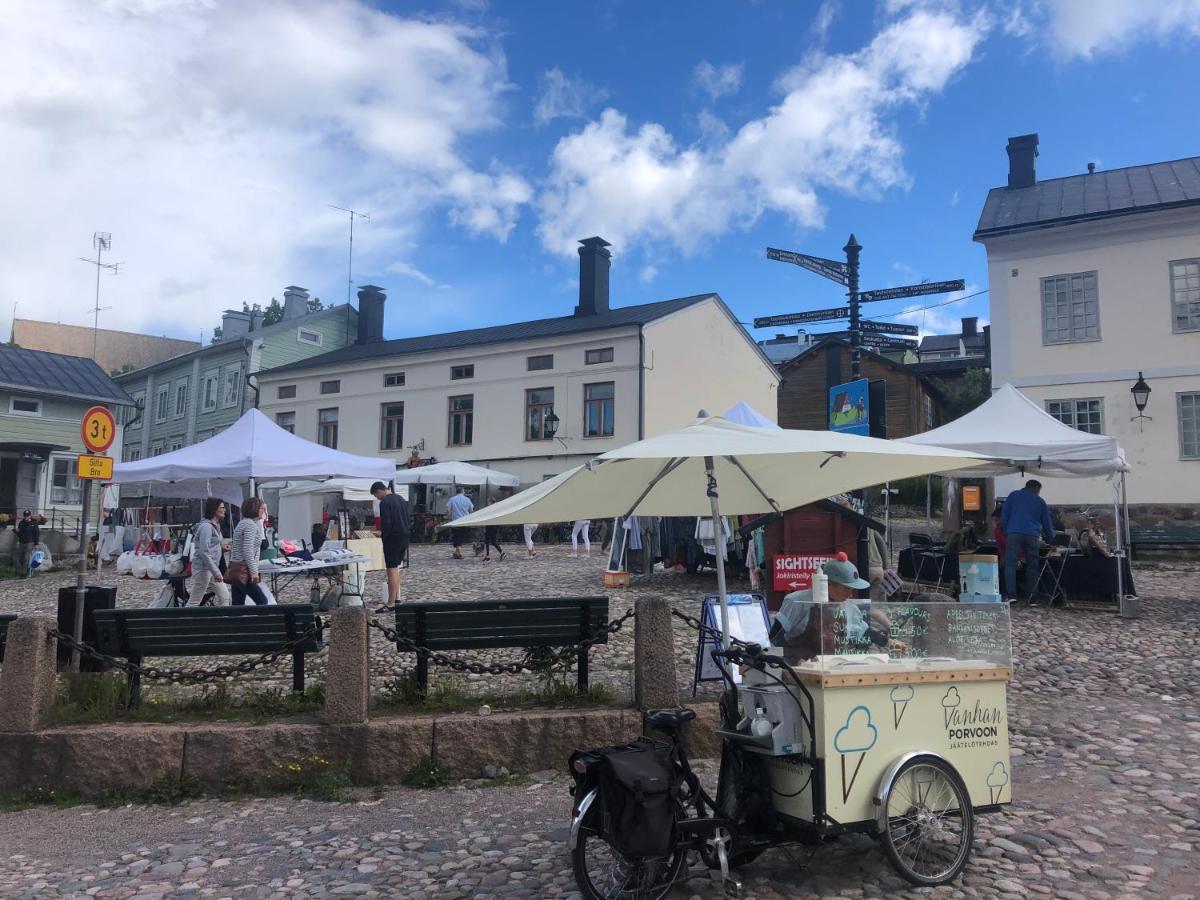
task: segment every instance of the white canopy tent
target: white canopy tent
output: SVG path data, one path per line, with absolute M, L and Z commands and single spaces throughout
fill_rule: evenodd
M 771 420 L 743 401 L 740 401 L 724 413 L 723 418 L 733 423 L 756 427 L 777 429 L 781 428 L 777 423 Z
M 281 535 L 289 538 L 308 537 L 312 524 L 321 521 L 325 498 L 330 494 L 339 495 L 344 501 L 378 503 L 370 492 L 372 479 L 360 479 L 334 478 L 323 482 L 311 481 L 296 481 L 273 485 L 263 485 L 263 489 L 279 488 L 277 508 L 278 530 Z M 407 500 L 408 492 L 407 486 L 396 486 L 396 492 Z
M 383 458 L 358 456 L 331 449 L 299 437 L 279 427 L 258 410 L 249 410 L 227 429 L 202 442 L 148 459 L 115 464 L 112 482 L 117 483 L 172 483 L 225 480 L 304 479 L 322 480 L 337 477 L 390 480 L 395 472 L 393 460 Z
M 496 487 L 517 487 L 521 484 L 518 476 L 496 470 L 458 461 L 449 461 L 430 465 L 397 470 L 393 480 L 397 484 L 442 484 L 474 486 L 486 485 Z
M 969 451 L 993 458 L 992 462 L 957 475 L 978 475 L 982 477 L 1018 473 L 1059 477 L 1111 476 L 1128 470 L 1123 451 L 1113 437 L 1082 432 L 1055 419 L 1010 384 L 1005 384 L 978 408 L 944 426 L 903 439 L 907 443 Z
M 840 493 L 889 480 L 978 465 L 982 459 L 975 454 L 832 432 L 773 429 L 737 424 L 720 417 L 700 417 L 693 425 L 615 449 L 516 495 L 454 521 L 450 527 L 564 521 L 636 515 L 712 517 L 716 534 L 720 515 L 780 512 Z M 718 541 L 718 588 L 721 601 L 724 645 L 728 646 L 728 621 L 722 543 Z

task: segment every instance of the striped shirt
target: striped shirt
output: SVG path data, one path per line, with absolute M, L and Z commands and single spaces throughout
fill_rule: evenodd
M 231 561 L 244 563 L 252 575 L 257 575 L 262 542 L 264 535 L 260 522 L 252 519 L 242 518 L 235 528 L 232 536 Z

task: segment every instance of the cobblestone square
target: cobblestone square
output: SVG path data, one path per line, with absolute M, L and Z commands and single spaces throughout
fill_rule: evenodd
M 1199 564 L 1137 566 L 1142 617 L 1132 621 L 1092 609 L 1013 610 L 1016 673 L 1009 690 L 1015 802 L 1002 813 L 978 818 L 973 859 L 959 883 L 915 892 L 895 875 L 878 845 L 866 837 L 846 837 L 811 851 L 770 851 L 745 871 L 747 896 L 769 898 L 910 896 L 1086 898 L 1195 897 L 1200 879 L 1200 665 Z M 575 892 L 564 842 L 570 804 L 565 773 L 547 772 L 501 787 L 482 780 L 431 791 L 391 788 L 334 804 L 283 798 L 193 801 L 178 807 L 38 808 L 0 814 L 0 897 L 253 897 L 391 896 L 416 898 L 569 897 Z M 536 559 L 512 547 L 505 561 L 452 560 L 446 547 L 420 546 L 404 585 L 406 599 L 600 594 L 601 559 L 570 558 L 569 548 L 539 546 Z M 610 595 L 612 617 L 622 614 L 638 595 L 668 596 L 676 607 L 695 613 L 702 595 L 716 588 L 711 576 L 656 574 Z M 0 612 L 50 612 L 66 573 L 0 584 Z M 593 656 L 593 679 L 611 686 L 622 703 L 629 698 L 633 639 L 627 628 Z M 680 622 L 676 647 L 681 690 L 689 697 L 696 636 Z M 376 689 L 395 667 L 395 651 L 380 639 L 373 649 Z M 121 604 L 146 603 L 158 586 L 119 578 Z M 680 898 L 721 896 L 702 873 L 675 891 Z M 291 683 L 287 666 L 257 676 L 262 683 Z M 373 575 L 368 600 L 379 598 L 380 578 Z M 312 665 L 312 681 L 323 677 L 320 658 Z

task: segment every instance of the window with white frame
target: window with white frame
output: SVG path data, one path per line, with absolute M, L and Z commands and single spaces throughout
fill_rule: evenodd
M 184 445 L 184 436 L 177 436 L 170 439 L 169 444 L 169 450 L 172 452 L 182 449 Z
M 474 364 L 465 364 L 451 367 L 451 380 L 461 380 L 474 378 Z
M 1185 459 L 1200 459 L 1200 393 L 1178 393 L 1177 398 L 1181 457 Z
M 539 441 L 550 440 L 551 436 L 547 433 L 546 420 L 553 411 L 554 397 L 554 389 L 550 388 L 526 389 L 526 416 L 525 439 L 529 441 Z
M 405 372 L 384 373 L 383 379 L 384 387 L 396 387 L 405 385 Z
M 584 386 L 584 437 L 605 437 L 614 435 L 615 425 L 615 386 L 613 382 L 590 384 Z
M 124 407 L 122 414 L 123 422 L 127 429 L 139 429 L 143 426 L 145 410 L 143 409 L 145 400 L 145 390 L 131 392 L 130 396 L 135 405 L 130 407 Z
M 449 397 L 448 430 L 448 446 L 454 446 L 470 445 L 473 440 L 473 394 Z
M 170 404 L 170 391 L 169 386 L 165 386 L 157 390 L 155 403 L 154 418 L 156 422 L 161 422 L 166 420 L 168 416 Z
M 611 346 L 604 348 L 585 349 L 585 365 L 592 365 L 612 362 L 614 358 L 614 350 Z
M 299 343 L 322 347 L 323 337 L 322 333 L 311 329 L 299 328 L 297 334 L 297 339 Z
M 338 408 L 318 409 L 318 443 L 335 450 L 338 442 Z
M 277 399 L 292 399 L 296 397 L 296 385 L 282 385 L 277 388 Z
M 40 399 L 14 396 L 10 398 L 10 402 L 9 413 L 13 415 L 34 417 L 42 415 L 42 402 Z
M 553 354 L 546 354 L 527 357 L 527 371 L 549 370 L 554 368 L 554 359 Z
M 1170 263 L 1172 311 L 1172 328 L 1177 332 L 1200 330 L 1200 258 L 1174 261 Z
M 1092 434 L 1103 434 L 1103 398 L 1084 398 L 1080 399 L 1046 400 L 1046 409 L 1049 414 L 1065 424 L 1084 432 Z
M 329 380 L 320 382 L 319 391 L 321 395 L 327 395 L 340 393 L 340 379 L 336 380 Z
M 221 402 L 223 408 L 237 406 L 242 383 L 242 368 L 238 366 L 228 370 L 224 374 Z
M 293 434 L 295 433 L 296 413 L 293 411 L 276 413 L 275 420 L 278 427 Z
M 140 447 L 131 446 L 126 448 L 125 457 L 126 461 L 135 461 L 141 459 L 141 452 Z
M 57 505 L 80 505 L 82 501 L 82 482 L 77 476 L 75 471 L 76 461 L 74 457 L 54 456 L 51 461 L 51 503 Z
M 1100 330 L 1098 300 L 1097 273 L 1094 271 L 1041 278 L 1043 342 L 1049 344 L 1100 340 Z
M 398 450 L 403 448 L 404 402 L 393 402 L 381 404 L 381 436 L 380 449 L 385 450 Z
M 184 416 L 187 411 L 189 384 L 188 379 L 184 379 L 175 383 L 174 390 L 175 394 L 174 411 L 174 417 L 179 418 Z
M 206 411 L 216 410 L 218 406 L 220 385 L 219 371 L 215 369 L 205 372 L 203 380 L 203 395 L 202 393 L 203 409 Z

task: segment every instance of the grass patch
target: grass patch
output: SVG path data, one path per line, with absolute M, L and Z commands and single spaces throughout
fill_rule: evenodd
M 113 808 L 131 804 L 173 806 L 203 796 L 199 780 L 192 776 L 177 777 L 163 775 L 146 787 L 138 789 L 108 789 L 96 795 L 87 796 L 75 790 L 39 784 L 27 787 L 12 795 L 0 797 L 0 811 L 13 811 L 38 807 L 66 808 L 85 804 Z
M 17 567 L 7 562 L 0 562 L 0 580 L 17 578 L 23 573 L 20 573 Z
M 340 802 L 346 800 L 351 783 L 349 772 L 345 765 L 333 763 L 321 757 L 307 756 L 285 763 L 277 763 L 273 772 L 268 775 L 265 785 L 259 788 L 260 793 L 264 789 L 276 793 L 290 793 L 296 796 L 326 802 Z
M 536 689 L 523 689 L 507 694 L 471 694 L 465 688 L 462 680 L 453 676 L 444 676 L 432 684 L 423 698 L 418 690 L 415 675 L 397 675 L 388 681 L 376 705 L 380 711 L 413 712 L 473 712 L 486 705 L 494 711 L 504 711 L 537 708 L 574 708 L 613 705 L 615 698 L 612 688 L 598 684 L 590 685 L 586 693 L 580 693 L 573 682 L 555 679 L 545 681 Z
M 282 688 L 248 688 L 235 695 L 225 683 L 207 686 L 200 692 L 165 698 L 152 697 L 144 700 L 139 706 L 129 706 L 128 679 L 121 673 L 78 673 L 64 677 L 55 705 L 53 717 L 56 724 L 91 724 L 116 721 L 169 723 L 175 722 L 230 721 L 260 722 L 279 718 L 316 716 L 324 705 L 324 685 L 312 685 L 301 694 Z
M 429 756 L 424 756 L 415 765 L 406 772 L 402 779 L 402 784 L 409 787 L 426 789 L 442 787 L 448 784 L 450 780 L 444 776 Z

